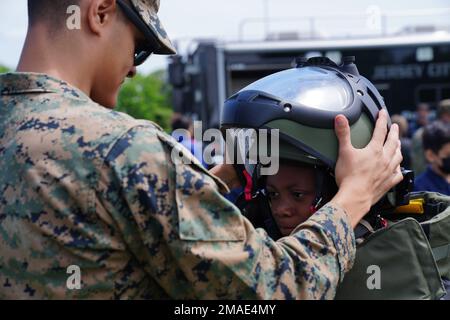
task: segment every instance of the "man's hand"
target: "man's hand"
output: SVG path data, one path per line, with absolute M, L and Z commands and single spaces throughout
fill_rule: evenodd
M 216 166 L 209 170 L 210 173 L 216 176 L 226 183 L 226 184 L 230 190 L 236 188 L 241 187 L 241 183 L 237 175 L 235 168 L 230 164 L 221 164 Z
M 331 202 L 343 207 L 346 211 L 350 219 L 353 228 L 379 199 L 403 179 L 400 168 L 402 157 L 400 148 L 399 131 L 397 124 L 393 124 L 386 139 L 387 131 L 387 114 L 384 110 L 379 112 L 379 118 L 378 118 L 371 142 L 363 149 L 356 149 L 352 146 L 350 138 L 350 128 L 347 120 L 344 116 L 340 115 L 336 117 L 336 132 L 339 142 L 339 155 L 335 170 L 336 180 L 339 190 L 337 194 Z

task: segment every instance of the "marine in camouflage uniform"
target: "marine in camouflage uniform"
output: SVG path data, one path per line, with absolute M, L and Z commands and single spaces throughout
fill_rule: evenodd
M 229 190 L 222 181 L 205 170 L 199 162 L 154 123 L 134 119 L 124 114 L 115 112 L 96 103 L 82 91 L 63 81 L 44 74 L 24 72 L 0 75 L 0 299 L 164 299 L 168 298 L 291 299 L 330 299 L 334 297 L 337 285 L 352 266 L 355 254 L 354 234 L 347 214 L 339 207 L 326 205 L 288 237 L 275 242 L 261 229 L 255 230 L 234 205 L 221 196 Z M 170 53 L 174 50 L 156 14 L 159 7 L 159 0 L 130 0 L 141 18 L 155 34 L 160 45 L 159 53 Z M 81 271 L 81 290 L 72 290 L 67 287 L 69 266 L 78 266 Z M 183 152 L 192 164 L 174 163 L 171 156 L 173 149 Z
M 355 244 L 353 231 L 343 210 L 329 205 L 319 211 L 291 236 L 275 242 L 262 230 L 255 230 L 234 205 L 221 196 L 228 189 L 221 181 L 204 170 L 194 157 L 187 155 L 193 164 L 173 164 L 171 150 L 179 145 L 152 122 L 136 120 L 124 114 L 115 112 L 98 105 L 82 92 L 62 81 L 41 74 L 13 73 L 0 76 L 0 298 L 100 299 L 133 298 L 198 298 L 329 299 L 334 297 L 336 286 L 354 262 Z M 71 264 L 81 267 L 82 290 L 69 290 L 65 284 L 69 276 L 66 272 Z

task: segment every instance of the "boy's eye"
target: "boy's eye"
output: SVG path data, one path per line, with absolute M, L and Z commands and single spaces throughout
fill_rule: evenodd
M 294 197 L 298 199 L 302 199 L 303 198 L 305 194 L 302 192 L 293 192 Z
M 267 194 L 270 199 L 273 199 L 277 197 L 278 195 L 278 193 L 273 191 L 268 191 Z

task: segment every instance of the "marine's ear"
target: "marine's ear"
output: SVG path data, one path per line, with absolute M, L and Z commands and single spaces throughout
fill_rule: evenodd
M 118 7 L 115 0 L 92 0 L 87 3 L 87 11 L 86 9 L 87 17 L 87 22 L 88 26 L 93 33 L 97 35 L 100 35 L 103 29 L 108 25 L 117 17 L 117 13 Z

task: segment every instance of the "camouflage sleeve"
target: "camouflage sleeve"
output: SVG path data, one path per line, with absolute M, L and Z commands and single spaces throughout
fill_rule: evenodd
M 249 221 L 245 219 L 237 208 L 220 194 L 220 181 L 212 176 L 193 159 L 193 164 L 173 163 L 171 155 L 174 149 L 178 152 L 176 142 L 160 131 L 146 127 L 137 127 L 128 132 L 114 145 L 107 158 L 107 167 L 113 176 L 108 185 L 110 206 L 115 208 L 113 217 L 128 246 L 145 270 L 171 298 L 182 299 L 334 299 L 337 284 L 353 263 L 355 252 L 354 235 L 344 210 L 329 205 L 324 207 L 290 236 L 275 242 L 262 229 L 255 230 Z M 117 188 L 121 190 L 119 199 L 112 193 Z

